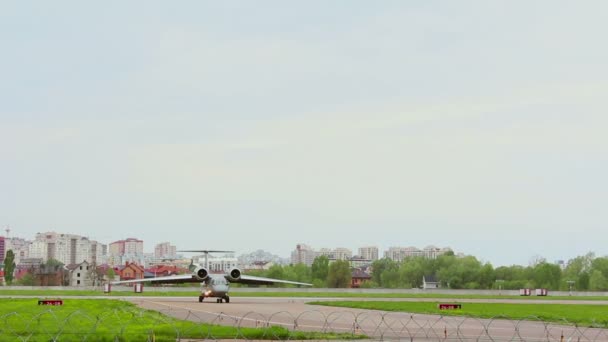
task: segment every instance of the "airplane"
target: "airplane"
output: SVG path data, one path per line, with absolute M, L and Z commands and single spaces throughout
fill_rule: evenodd
M 184 250 L 178 252 L 187 252 L 204 253 L 205 257 L 205 267 L 190 265 L 191 274 L 166 276 L 144 279 L 137 279 L 111 282 L 113 285 L 133 283 L 149 282 L 154 283 L 188 283 L 201 282 L 201 291 L 198 297 L 199 302 L 203 302 L 204 298 L 215 297 L 217 303 L 230 302 L 229 291 L 229 287 L 230 283 L 239 283 L 253 285 L 272 285 L 278 283 L 305 286 L 312 286 L 312 284 L 292 281 L 269 278 L 245 275 L 237 267 L 224 274 L 212 274 L 208 272 L 208 253 L 233 253 L 233 251 L 205 250 Z

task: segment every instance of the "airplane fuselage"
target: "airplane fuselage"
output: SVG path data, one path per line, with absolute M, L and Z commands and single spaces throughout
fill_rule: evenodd
M 199 296 L 199 302 L 203 302 L 204 298 L 215 297 L 218 303 L 222 303 L 224 301 L 229 304 L 229 297 L 228 293 L 229 289 L 229 283 L 225 279 L 223 275 L 210 275 L 208 279 L 205 282 L 201 283 L 201 292 Z

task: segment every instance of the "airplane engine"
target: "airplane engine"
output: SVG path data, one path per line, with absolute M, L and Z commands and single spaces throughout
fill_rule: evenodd
M 203 267 L 200 267 L 195 270 L 194 275 L 198 280 L 203 281 L 208 278 L 209 274 L 207 270 Z
M 230 281 L 235 281 L 239 280 L 241 276 L 241 272 L 238 268 L 234 268 L 229 272 L 228 277 Z

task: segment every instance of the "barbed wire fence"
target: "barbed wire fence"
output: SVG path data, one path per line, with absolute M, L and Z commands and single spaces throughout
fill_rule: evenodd
M 608 325 L 604 322 L 598 322 L 589 327 L 581 327 L 564 320 L 558 323 L 550 323 L 533 316 L 518 320 L 503 316 L 486 319 L 458 316 L 443 316 L 389 312 L 372 312 L 358 313 L 347 311 L 324 312 L 320 311 L 306 311 L 295 315 L 286 311 L 280 311 L 267 315 L 253 311 L 236 316 L 221 312 L 194 311 L 186 309 L 172 308 L 155 311 L 139 308 L 129 308 L 122 310 L 111 310 L 93 317 L 83 310 L 75 310 L 58 316 L 56 308 L 51 308 L 35 315 L 28 315 L 12 312 L 0 316 L 0 341 L 185 341 L 208 340 L 298 340 L 304 338 L 301 332 L 318 332 L 326 334 L 314 338 L 318 340 L 337 338 L 349 340 L 363 338 L 373 340 L 396 341 L 576 341 L 608 341 Z

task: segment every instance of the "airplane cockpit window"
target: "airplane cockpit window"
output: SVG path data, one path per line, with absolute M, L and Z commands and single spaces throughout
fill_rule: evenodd
M 223 278 L 212 278 L 210 282 L 213 285 L 224 285 L 226 284 L 226 280 Z

